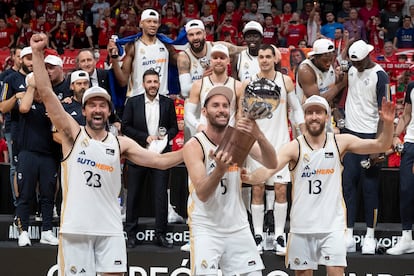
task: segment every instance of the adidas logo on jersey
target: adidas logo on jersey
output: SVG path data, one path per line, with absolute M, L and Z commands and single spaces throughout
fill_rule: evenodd
M 325 152 L 325 158 L 333 158 L 334 157 L 334 153 L 332 152 Z
M 26 89 L 26 88 L 22 83 L 19 87 L 19 89 Z
M 82 151 L 78 154 L 82 155 L 86 155 L 85 151 Z
M 72 116 L 76 116 L 77 114 L 77 112 L 76 111 L 72 111 L 70 115 Z
M 113 155 L 115 154 L 115 150 L 113 149 L 106 149 L 106 154 L 114 156 Z

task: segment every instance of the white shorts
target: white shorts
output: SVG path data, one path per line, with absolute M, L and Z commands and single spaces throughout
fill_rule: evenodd
M 84 276 L 89 275 L 96 275 L 96 273 L 109 273 L 111 272 L 118 273 L 127 271 L 127 260 L 125 240 L 123 236 L 98 236 L 74 234 L 60 234 L 59 237 L 58 264 L 59 270 L 58 275 L 80 275 Z
M 264 266 L 261 258 L 256 248 L 256 245 L 251 232 L 249 228 L 247 227 L 240 231 L 219 237 L 210 235 L 207 233 L 203 233 L 197 232 L 197 234 L 191 238 L 191 251 L 190 249 L 192 275 L 217 275 L 219 267 L 224 275 L 234 275 L 243 274 L 255 271 L 260 271 L 264 269 Z
M 291 180 L 291 175 L 287 164 L 285 167 L 270 177 L 265 183 L 266 186 L 274 186 L 274 183 L 288 184 Z M 246 160 L 245 165 L 248 171 L 251 172 L 263 166 L 255 160 L 249 156 L 248 156 Z
M 335 232 L 319 234 L 305 234 L 289 233 L 288 244 L 286 259 L 286 266 L 293 270 L 308 270 L 306 269 L 318 270 L 318 265 L 333 266 L 340 266 L 347 267 L 346 254 L 345 231 L 335 231 Z

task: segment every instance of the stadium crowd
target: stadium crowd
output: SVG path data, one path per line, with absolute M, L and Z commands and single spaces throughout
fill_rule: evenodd
M 40 243 L 58 245 L 58 239 L 52 232 L 52 219 L 60 214 L 59 162 L 62 158 L 61 145 L 63 134 L 58 132 L 46 114 L 42 100 L 31 80 L 33 72 L 31 38 L 34 34 L 44 33 L 48 36 L 44 62 L 53 90 L 65 109 L 81 126 L 85 125 L 83 94 L 95 87 L 101 87 L 111 96 L 111 112 L 106 129 L 116 136 L 127 135 L 144 148 L 162 154 L 180 150 L 191 137 L 208 129 L 210 122 L 206 113 L 208 92 L 218 86 L 224 86 L 234 94 L 229 99 L 230 123 L 233 127 L 246 109 L 243 105 L 243 96 L 250 86 L 277 87 L 282 99 L 274 118 L 278 124 L 289 117 L 289 123 L 275 134 L 266 123 L 256 123 L 278 152 L 287 142 L 307 132 L 305 118 L 309 115 L 300 107 L 313 95 L 321 96 L 330 104 L 325 110 L 331 118 L 325 127 L 328 133 L 349 133 L 364 139 L 378 138 L 384 127 L 380 118 L 383 97 L 395 102 L 394 139 L 388 150 L 378 154 L 364 155 L 347 153 L 344 158 L 343 193 L 348 212 L 345 242 L 348 253 L 356 250 L 353 235 L 356 208 L 355 196 L 358 185 L 363 185 L 367 228 L 362 254 L 376 254 L 375 227 L 378 210 L 379 168 L 384 167 L 400 167 L 402 238 L 393 248 L 388 249 L 387 254 L 397 255 L 414 252 L 414 242 L 412 238 L 412 208 L 414 204 L 413 171 L 414 124 L 412 120 L 414 39 L 414 0 L 375 1 L 371 0 L 282 1 L 158 0 L 70 0 L 0 1 L 0 51 L 10 51 L 10 56 L 0 67 L 1 103 L 0 162 L 10 163 L 10 181 L 16 213 L 15 223 L 20 232 L 19 247 L 31 244 L 27 231 L 32 200 L 36 198 L 43 229 Z M 287 175 L 269 177 L 260 186 L 243 183 L 242 196 L 258 251 L 273 250 L 279 255 L 286 255 L 285 221 L 289 219 L 285 186 L 292 180 Z M 140 180 L 149 175 L 156 191 L 156 245 L 171 248 L 172 244 L 166 238 L 166 223 L 184 223 L 186 219 L 176 213 L 170 201 L 168 182 L 171 171 L 136 165 L 128 160 L 122 160 L 124 186 L 120 194 L 128 239 L 126 245 L 130 249 L 138 245 L 136 238 L 138 219 L 137 211 Z M 65 72 L 61 55 L 66 51 L 76 51 L 74 72 Z M 97 66 L 100 49 L 108 50 L 103 69 Z M 258 169 L 259 165 L 248 159 L 245 167 L 252 171 Z M 289 59 L 289 70 L 280 66 L 282 58 Z M 274 138 L 283 132 L 288 141 Z M 254 83 L 264 78 L 266 84 Z M 391 68 L 378 65 L 393 64 Z

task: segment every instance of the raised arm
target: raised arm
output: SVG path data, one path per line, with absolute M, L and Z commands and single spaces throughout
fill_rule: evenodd
M 31 38 L 30 45 L 32 48 L 32 53 L 33 71 L 35 84 L 29 82 L 28 86 L 35 86 L 40 95 L 48 113 L 48 115 L 56 129 L 62 134 L 62 147 L 64 154 L 68 153 L 73 144 L 74 140 L 80 129 L 80 127 L 76 121 L 65 111 L 62 105 L 52 89 L 51 83 L 45 66 L 43 52 L 48 43 L 48 39 L 46 35 L 42 33 L 34 34 Z
M 118 136 L 119 142 L 120 140 L 121 155 L 137 165 L 148 167 L 156 168 L 161 170 L 165 170 L 169 168 L 173 167 L 183 162 L 183 157 L 182 150 L 170 152 L 162 154 L 150 151 L 142 147 L 129 137 L 123 136 Z
M 116 54 L 113 58 L 111 57 L 110 59 L 115 76 L 118 81 L 119 85 L 123 87 L 127 85 L 129 80 L 130 75 L 132 71 L 132 65 L 135 53 L 135 46 L 132 42 L 125 45 L 125 55 L 122 60 L 122 67 L 119 63 L 119 58 L 117 55 L 117 48 L 114 41 L 111 38 L 108 43 L 107 49 L 109 54 L 116 53 Z
M 277 162 L 277 167 L 274 169 L 270 169 L 263 167 L 258 168 L 254 171 L 242 174 L 243 183 L 251 184 L 253 185 L 262 184 L 278 171 L 284 168 L 288 163 L 292 168 L 296 164 L 299 154 L 299 146 L 297 140 L 293 140 L 287 144 L 282 147 L 276 154 Z

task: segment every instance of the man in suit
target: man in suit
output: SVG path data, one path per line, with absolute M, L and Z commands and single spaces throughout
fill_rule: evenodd
M 143 75 L 143 86 L 146 93 L 129 98 L 124 109 L 122 128 L 123 133 L 133 139 L 143 147 L 152 149 L 156 144 L 165 146 L 158 147 L 158 151 L 163 152 L 172 151 L 169 142 L 178 134 L 178 129 L 174 104 L 173 100 L 165 96 L 159 94 L 160 81 L 159 74 L 153 69 L 147 69 Z M 136 236 L 138 229 L 138 197 L 139 189 L 148 174 L 150 174 L 155 198 L 155 241 L 157 245 L 170 248 L 173 244 L 166 240 L 166 233 L 168 210 L 167 190 L 169 175 L 169 170 L 162 170 L 139 166 L 127 161 L 128 167 L 128 174 L 127 172 L 128 183 L 126 221 L 125 229 L 128 236 L 127 247 L 131 248 L 135 247 L 137 243 Z M 163 137 L 159 132 L 160 127 L 165 127 L 167 137 Z
M 114 91 L 111 91 L 110 83 L 109 79 L 108 70 L 96 68 L 97 60 L 95 57 L 94 51 L 88 48 L 85 48 L 80 50 L 76 58 L 76 67 L 80 70 L 86 71 L 89 75 L 90 83 L 90 87 L 97 86 L 103 88 L 107 91 L 112 95 Z M 120 130 L 120 121 L 117 113 L 122 111 L 117 110 L 112 113 L 109 119 L 110 124 L 112 124 L 116 127 L 119 132 Z

